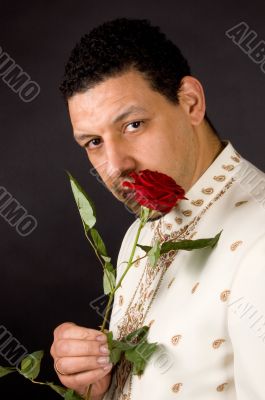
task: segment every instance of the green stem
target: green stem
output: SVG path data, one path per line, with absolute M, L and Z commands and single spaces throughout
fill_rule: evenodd
M 139 225 L 135 239 L 132 250 L 127 266 L 120 279 L 118 283 L 114 289 L 112 293 L 114 296 L 114 294 L 120 286 L 128 271 L 136 260 L 134 261 L 132 261 L 134 256 L 137 244 L 140 234 L 141 231 L 144 225 L 144 221 L 140 221 L 140 225 Z
M 84 226 L 85 235 L 87 239 L 91 245 L 94 250 L 96 255 L 100 262 L 103 268 L 104 268 L 104 264 L 96 248 L 93 243 L 89 237 L 85 228 Z
M 101 328 L 101 332 L 104 332 L 105 327 L 108 320 L 109 314 L 111 310 L 111 305 L 113 300 L 114 294 L 114 292 L 111 292 L 109 296 L 108 303 L 107 302 L 106 310 L 103 321 Z
M 90 399 L 92 388 L 92 384 L 90 384 L 88 388 L 88 390 L 86 394 L 85 399 L 88 400 Z
M 47 383 L 43 382 L 35 381 L 34 379 L 30 379 L 32 383 L 43 385 L 47 385 Z

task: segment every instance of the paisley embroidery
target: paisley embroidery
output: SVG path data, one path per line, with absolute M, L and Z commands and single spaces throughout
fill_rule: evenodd
M 211 187 L 206 187 L 208 188 L 203 188 L 202 190 L 202 194 L 203 193 L 208 195 L 213 193 L 214 191 L 215 190 Z
M 190 241 L 197 233 L 197 231 L 195 231 L 190 235 L 190 239 L 189 237 Z
M 223 302 L 227 301 L 230 294 L 231 293 L 230 290 L 226 290 L 224 291 L 220 294 L 220 298 Z
M 119 306 L 122 306 L 123 304 L 123 302 L 124 300 L 122 295 L 120 295 L 119 298 Z
M 198 200 L 193 200 L 191 203 L 196 206 L 201 206 L 204 202 L 204 200 L 202 199 L 196 199 Z
M 150 227 L 152 231 L 155 227 L 156 222 L 154 221 L 152 221 Z
M 228 171 L 231 171 L 235 168 L 234 165 L 230 164 L 228 165 L 222 165 L 222 168 Z
M 182 383 L 177 383 L 172 386 L 172 390 L 174 393 L 178 393 L 183 385 Z
M 186 216 L 187 216 L 187 217 L 192 215 L 192 210 L 186 210 L 182 211 L 182 214 Z
M 246 201 L 240 201 L 236 203 L 235 202 L 235 207 L 238 207 L 248 202 L 248 200 L 244 200 Z
M 168 223 L 165 225 L 166 229 L 171 230 L 172 228 L 172 224 Z
M 228 383 L 226 382 L 222 384 L 218 386 L 217 386 L 216 390 L 219 392 L 222 392 L 225 388 L 227 384 L 228 386 Z
M 231 156 L 231 159 L 236 162 L 239 163 L 240 161 L 240 159 L 239 158 L 235 156 Z
M 140 264 L 140 258 L 139 254 L 136 258 L 136 260 L 134 264 L 135 267 L 138 267 Z
M 115 378 L 116 382 L 116 386 L 118 389 L 120 395 L 121 393 L 126 381 L 132 369 L 131 364 L 131 363 L 124 358 L 122 358 L 119 364 L 119 366 L 116 370 Z
M 223 182 L 225 179 L 226 178 L 225 175 L 221 175 L 217 176 L 214 176 L 213 179 L 219 182 Z
M 214 349 L 218 349 L 221 345 L 222 344 L 225 342 L 225 339 L 219 339 L 215 340 L 212 344 L 212 346 Z
M 240 245 L 244 242 L 241 240 L 239 240 L 235 242 L 230 246 L 231 251 L 235 251 L 239 245 Z
M 176 216 L 175 221 L 179 224 L 181 224 L 183 220 L 181 219 L 183 218 L 177 217 Z
M 173 345 L 177 345 L 182 337 L 183 336 L 179 334 L 174 336 L 171 338 L 171 341 Z
M 199 285 L 199 282 L 197 282 L 192 289 L 191 291 L 192 295 L 196 290 Z
M 154 291 L 155 290 L 151 290 L 148 294 L 147 297 L 148 299 L 153 295 Z

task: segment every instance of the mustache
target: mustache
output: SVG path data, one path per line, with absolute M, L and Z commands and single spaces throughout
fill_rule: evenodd
M 124 179 L 119 179 L 111 185 L 110 189 L 113 194 L 122 202 L 127 206 L 132 209 L 135 211 L 133 212 L 140 210 L 140 204 L 135 201 L 135 191 L 130 188 L 123 186 L 123 182 L 128 181 L 133 181 L 133 179 L 129 177 L 128 178 L 124 177 L 122 178 Z
M 123 177 L 122 179 L 118 178 L 114 180 L 110 186 L 110 190 L 115 193 L 118 194 L 120 194 L 133 193 L 132 189 L 131 189 L 127 187 L 123 186 L 123 182 L 127 181 L 133 182 L 133 179 L 130 177 Z

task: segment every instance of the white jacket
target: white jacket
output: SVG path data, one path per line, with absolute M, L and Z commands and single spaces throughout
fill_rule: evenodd
M 239 155 L 228 140 L 223 140 L 226 146 L 207 170 L 186 194 L 187 200 L 183 200 L 168 214 L 156 221 L 148 222 L 142 231 L 139 242 L 149 246 L 156 239 L 195 239 L 212 237 L 222 230 L 219 241 L 214 248 L 168 253 L 164 259 L 159 261 L 155 269 L 151 268 L 146 259 L 142 259 L 131 268 L 115 297 L 110 326 L 115 338 L 121 338 L 136 328 L 150 324 L 148 341 L 160 343 L 159 351 L 154 353 L 141 377 L 130 374 L 126 362 L 119 366 L 113 377 L 111 386 L 103 400 L 222 400 L 265 400 L 265 174 Z M 124 238 L 118 258 L 117 279 L 121 276 L 128 260 L 139 222 L 138 218 L 128 230 Z M 145 254 L 139 247 L 136 254 L 138 258 Z

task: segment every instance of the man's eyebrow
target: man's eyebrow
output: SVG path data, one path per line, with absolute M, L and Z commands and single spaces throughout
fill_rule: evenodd
M 74 134 L 73 136 L 74 140 L 78 142 L 78 141 L 82 141 L 86 139 L 93 138 L 97 135 L 90 134 L 86 134 L 84 133 L 82 134 Z
M 131 106 L 113 119 L 112 122 L 114 124 L 124 119 L 131 114 L 143 112 L 147 112 L 148 111 L 144 108 L 140 106 L 133 105 Z M 82 133 L 84 134 L 80 134 L 74 135 L 75 140 L 81 141 L 92 137 L 94 137 L 97 135 Z
M 148 111 L 144 108 L 140 106 L 133 105 L 128 108 L 128 109 L 124 111 L 119 115 L 114 118 L 112 122 L 115 123 L 119 122 L 120 121 L 125 118 L 131 114 L 139 112 L 146 112 Z

